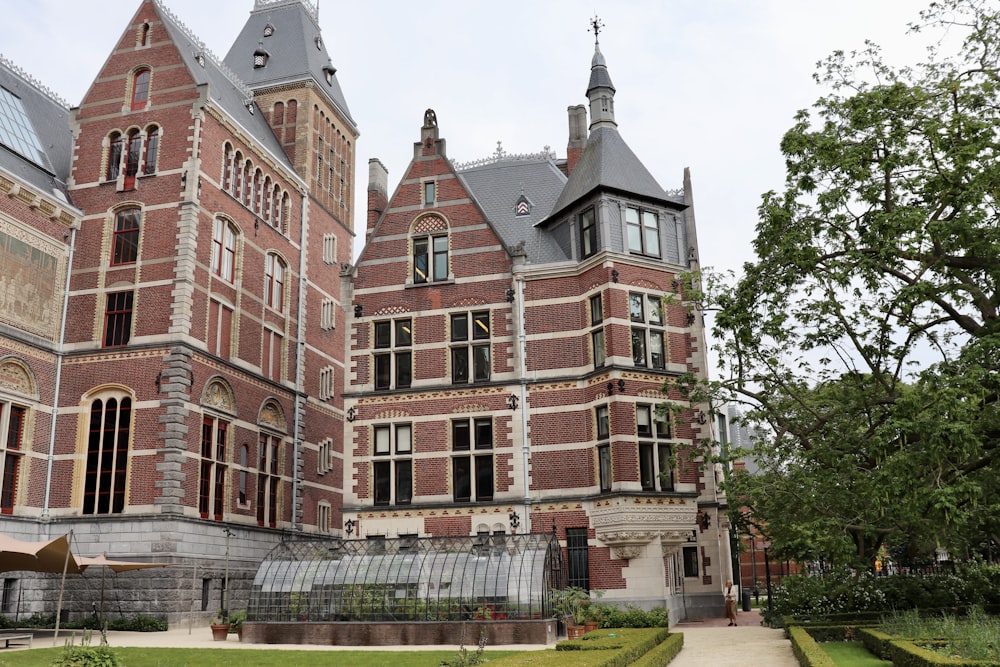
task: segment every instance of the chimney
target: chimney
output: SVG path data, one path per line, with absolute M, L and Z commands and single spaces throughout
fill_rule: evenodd
M 375 225 L 387 207 L 388 201 L 387 193 L 388 177 L 388 171 L 378 158 L 370 158 L 369 163 L 368 195 L 367 212 L 367 222 L 366 241 L 372 232 Z
M 567 176 L 573 171 L 583 152 L 587 141 L 587 113 L 585 105 L 568 106 L 569 140 L 567 148 Z

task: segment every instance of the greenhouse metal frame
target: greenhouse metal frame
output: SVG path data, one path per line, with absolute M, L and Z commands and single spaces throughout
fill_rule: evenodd
M 537 619 L 551 617 L 549 590 L 560 585 L 561 551 L 553 534 L 482 535 L 478 536 L 340 540 L 300 539 L 281 543 L 260 563 L 249 597 L 247 621 L 262 623 L 296 621 L 331 622 L 396 622 Z

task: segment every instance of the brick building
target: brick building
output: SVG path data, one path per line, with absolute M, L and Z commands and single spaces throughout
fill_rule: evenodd
M 147 611 L 177 617 L 193 609 L 213 613 L 223 604 L 221 588 L 228 569 L 237 598 L 261 560 L 285 532 L 331 532 L 341 505 L 339 452 L 343 436 L 342 391 L 344 335 L 339 268 L 351 259 L 354 147 L 358 134 L 321 38 L 315 5 L 297 0 L 259 0 L 225 60 L 218 59 L 158 0 L 145 0 L 138 7 L 79 106 L 71 109 L 10 63 L 0 65 L 1 116 L 0 190 L 0 284 L 4 305 L 0 319 L 0 411 L 5 446 L 0 530 L 27 540 L 73 532 L 75 550 L 172 563 L 173 567 L 133 577 L 134 586 L 150 593 Z M 5 611 L 54 610 L 51 580 L 5 579 Z M 79 586 L 81 608 L 93 598 Z M 71 585 L 67 607 L 78 603 Z
M 555 532 L 564 548 L 565 582 L 604 591 L 604 601 L 669 607 L 673 618 L 721 611 L 721 589 L 733 567 L 717 469 L 701 470 L 700 441 L 711 436 L 712 421 L 676 393 L 665 411 L 664 381 L 683 372 L 705 373 L 704 322 L 684 302 L 682 273 L 699 265 L 689 175 L 679 190 L 665 192 L 621 137 L 614 117 L 614 89 L 600 46 L 596 43 L 585 105 L 570 107 L 567 159 L 549 155 L 508 156 L 502 152 L 475 164 L 451 163 L 435 112 L 427 109 L 410 164 L 390 199 L 386 172 L 379 160 L 371 160 L 366 242 L 349 277 L 352 311 L 345 408 L 352 427 L 345 448 L 344 518 L 353 535 L 372 540 L 403 536 L 508 534 L 516 531 Z
M 596 43 L 585 105 L 570 107 L 567 155 L 494 156 L 470 165 L 453 165 L 434 111 L 425 111 L 409 167 L 391 198 L 382 162 L 371 160 L 364 246 L 353 265 L 355 144 L 359 134 L 322 39 L 315 5 L 307 0 L 258 0 L 225 59 L 216 58 L 160 0 L 142 0 L 79 106 L 72 109 L 10 62 L 0 66 L 0 324 L 0 531 L 35 541 L 71 531 L 77 552 L 171 563 L 170 568 L 129 573 L 117 582 L 140 610 L 178 620 L 193 611 L 207 617 L 226 604 L 222 588 L 228 574 L 233 609 L 240 607 L 259 562 L 288 535 L 345 539 L 555 532 L 564 550 L 562 575 L 567 583 L 605 591 L 605 600 L 671 608 L 672 619 L 722 611 L 721 588 L 732 563 L 717 470 L 701 467 L 701 443 L 713 430 L 704 407 L 661 392 L 665 379 L 706 369 L 704 323 L 684 300 L 684 272 L 699 265 L 691 184 L 666 192 L 620 136 L 614 114 L 614 86 Z M 4 579 L 3 613 L 54 610 L 55 579 L 17 575 Z M 72 580 L 65 605 L 74 613 L 89 613 L 93 593 Z

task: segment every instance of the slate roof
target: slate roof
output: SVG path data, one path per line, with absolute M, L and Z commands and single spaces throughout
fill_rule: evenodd
M 200 85 L 207 84 L 209 98 L 245 129 L 278 160 L 294 172 L 292 165 L 264 115 L 256 105 L 252 103 L 253 113 L 248 107 L 248 101 L 252 100 L 252 93 L 246 83 L 226 65 L 221 61 L 159 0 L 154 0 L 170 36 L 196 83 Z
M 351 125 L 356 128 L 356 124 L 351 115 L 321 35 L 314 8 L 309 7 L 301 0 L 257 1 L 255 8 L 225 58 L 225 62 L 239 77 L 253 88 L 265 87 L 312 79 L 316 84 L 316 89 L 323 92 Z M 259 49 L 263 49 L 268 55 L 265 67 L 254 68 L 253 55 Z M 265 37 L 265 29 L 270 24 L 274 33 Z
M 0 57 L 0 85 L 19 99 L 41 145 L 41 158 L 39 162 L 21 154 L 13 147 L 0 143 L 0 168 L 45 193 L 50 193 L 67 202 L 66 183 L 70 172 L 73 140 L 69 127 L 69 109 L 30 77 Z
M 615 128 L 605 126 L 592 129 L 583 153 L 571 174 L 549 217 L 553 218 L 580 200 L 587 197 L 598 189 L 628 194 L 658 204 L 675 203 L 666 193 L 649 171 L 628 146 Z
M 563 261 L 569 258 L 551 235 L 535 225 L 548 215 L 566 183 L 566 178 L 551 160 L 543 157 L 502 159 L 484 165 L 468 168 L 457 172 L 471 194 L 480 206 L 506 246 L 511 247 L 523 242 L 528 262 L 533 264 Z M 515 205 L 523 194 L 531 204 L 531 215 L 516 216 Z

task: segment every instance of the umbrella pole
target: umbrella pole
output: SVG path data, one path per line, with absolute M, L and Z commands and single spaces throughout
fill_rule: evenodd
M 63 570 L 60 585 L 60 589 L 57 606 L 57 610 L 53 640 L 53 646 L 55 646 L 58 638 L 59 633 L 61 612 L 64 592 L 66 576 L 70 557 L 73 533 L 72 528 L 69 532 L 67 542 L 68 546 L 64 562 Z

